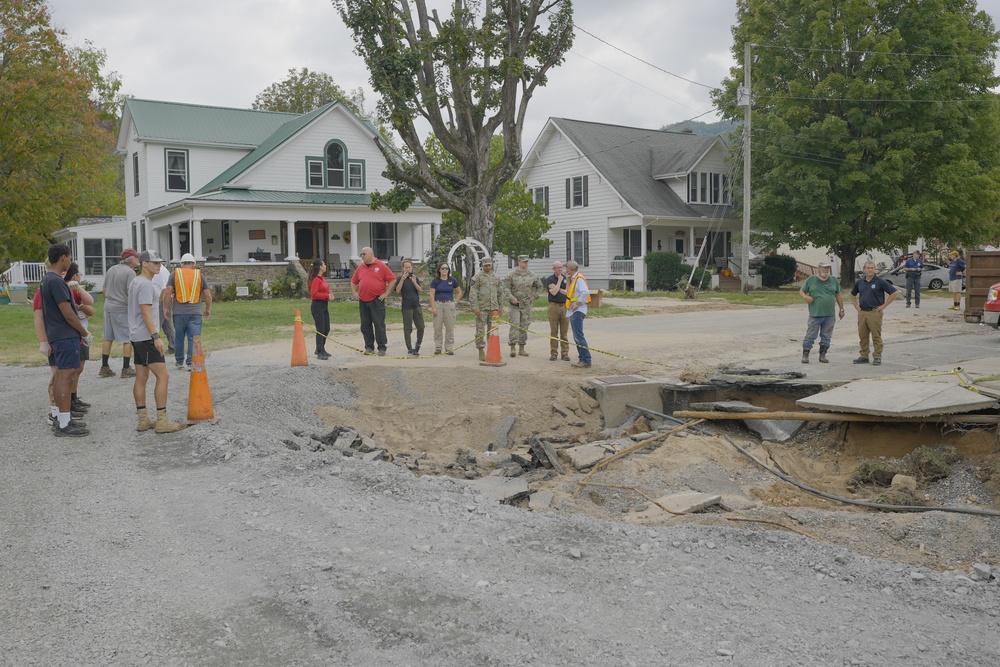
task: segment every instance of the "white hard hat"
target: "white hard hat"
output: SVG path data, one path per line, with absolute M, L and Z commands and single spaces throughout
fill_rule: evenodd
M 180 260 L 181 263 L 195 263 L 196 261 L 193 255 L 189 253 L 185 253 Z

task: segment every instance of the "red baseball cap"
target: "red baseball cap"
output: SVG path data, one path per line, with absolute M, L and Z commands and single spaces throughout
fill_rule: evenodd
M 127 248 L 120 254 L 120 259 L 124 260 L 130 257 L 134 257 L 139 258 L 139 253 L 135 249 L 131 248 Z

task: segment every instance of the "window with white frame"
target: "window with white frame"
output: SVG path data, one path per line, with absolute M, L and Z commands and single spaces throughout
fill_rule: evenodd
M 120 262 L 120 255 L 123 250 L 123 244 L 121 239 L 83 239 L 84 252 L 83 271 L 86 276 L 104 275 L 105 271 Z
M 139 170 L 139 160 L 138 153 L 134 152 L 132 156 L 132 171 L 134 196 L 138 196 L 140 193 Z
M 396 223 L 371 223 L 371 246 L 376 257 L 383 260 L 388 260 L 397 254 L 396 250 L 397 244 Z
M 549 186 L 543 186 L 541 187 L 537 187 L 532 190 L 534 204 L 542 204 L 544 208 L 544 213 L 547 217 L 549 214 Z
M 348 187 L 354 189 L 359 189 L 363 188 L 363 166 L 361 162 L 348 162 Z
M 581 231 L 566 231 L 566 240 L 567 252 L 566 261 L 574 260 L 581 266 L 589 266 L 589 230 L 583 230 Z
M 690 172 L 688 176 L 688 203 L 715 204 L 730 204 L 729 180 L 727 174 L 715 172 Z
M 188 157 L 188 151 L 180 149 L 165 149 L 166 175 L 166 190 L 174 192 L 187 192 L 189 188 Z
M 313 188 L 320 188 L 324 187 L 324 165 L 322 159 L 307 159 L 307 169 L 308 187 Z
M 346 152 L 344 146 L 338 142 L 334 141 L 328 144 L 326 151 L 327 187 L 332 187 L 343 188 L 345 184 Z
M 588 207 L 588 175 L 567 178 L 565 182 L 566 190 L 566 208 Z

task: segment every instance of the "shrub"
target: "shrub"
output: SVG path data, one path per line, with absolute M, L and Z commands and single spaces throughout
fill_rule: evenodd
M 770 287 L 774 288 L 794 282 L 797 268 L 797 262 L 794 257 L 786 255 L 775 255 L 765 257 L 764 261 L 764 265 L 760 270 L 762 277 L 762 282 L 765 287 Z
M 647 275 L 647 291 L 655 291 L 676 290 L 678 282 L 681 278 L 684 271 L 680 255 L 672 252 L 654 252 L 648 254 L 644 257 Z
M 871 484 L 881 486 L 889 486 L 894 476 L 903 472 L 900 468 L 883 459 L 866 458 L 861 460 L 858 470 L 851 480 L 863 484 Z

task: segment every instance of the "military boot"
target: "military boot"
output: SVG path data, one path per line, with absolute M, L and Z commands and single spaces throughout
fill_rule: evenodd
M 486 354 L 484 349 L 482 348 L 478 349 L 479 355 L 479 360 L 483 362 L 487 361 L 486 360 Z
M 525 348 L 525 345 L 521 344 L 520 346 L 519 344 L 518 354 L 521 356 L 526 356 L 524 357 L 531 356 L 526 352 Z
M 804 365 L 809 363 L 809 358 L 810 350 L 808 349 L 803 348 L 801 361 Z
M 517 355 L 517 346 L 515 345 L 511 345 L 510 348 L 510 356 L 512 357 L 516 357 Z
M 829 348 L 828 346 L 820 346 L 819 351 L 819 363 L 828 363 L 828 359 L 826 355 Z
M 145 408 L 137 409 L 138 417 L 138 423 L 136 429 L 137 431 L 142 432 L 152 429 L 156 426 L 156 422 L 149 418 L 148 414 Z
M 188 426 L 185 424 L 170 421 L 167 416 L 166 409 L 157 409 L 157 419 L 155 425 L 155 432 L 159 434 L 176 432 L 182 430 Z

